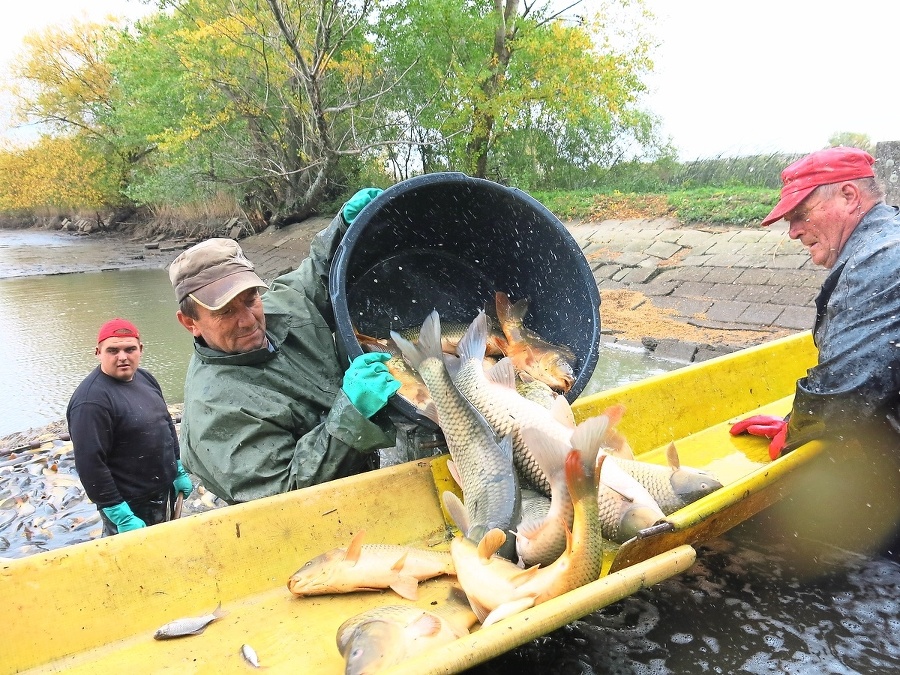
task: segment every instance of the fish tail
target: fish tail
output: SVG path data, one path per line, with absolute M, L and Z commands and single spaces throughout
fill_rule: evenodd
M 471 359 L 483 360 L 485 355 L 488 331 L 487 328 L 487 319 L 486 315 L 483 311 L 479 311 L 478 315 L 469 326 L 457 345 L 457 353 L 461 360 L 464 361 Z
M 574 502 L 585 499 L 589 496 L 592 490 L 593 484 L 586 471 L 581 456 L 576 450 L 572 450 L 567 454 L 565 462 L 565 475 L 568 488 L 573 501 Z
M 221 608 L 221 600 L 215 609 L 212 613 L 216 620 L 224 617 L 228 615 L 228 611 Z
M 423 361 L 430 357 L 441 359 L 443 354 L 441 346 L 440 321 L 437 311 L 432 311 L 423 322 L 417 345 L 409 341 L 395 331 L 390 332 L 391 337 L 400 349 L 403 355 L 413 368 L 418 369 Z

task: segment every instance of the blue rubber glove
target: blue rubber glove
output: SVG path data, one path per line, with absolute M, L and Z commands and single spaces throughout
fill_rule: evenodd
M 102 509 L 103 513 L 115 524 L 119 533 L 125 532 L 146 527 L 146 523 L 135 515 L 132 511 L 128 503 L 124 501 L 111 507 L 106 507 Z
M 364 417 L 369 418 L 384 407 L 390 397 L 400 389 L 401 383 L 391 375 L 385 364 L 391 357 L 389 353 L 379 352 L 363 353 L 354 359 L 345 373 L 342 388 L 352 403 Z
M 177 474 L 173 482 L 173 486 L 176 492 L 182 492 L 185 498 L 189 497 L 193 489 L 193 485 L 180 460 L 177 460 Z
M 355 193 L 346 203 L 343 208 L 342 213 L 344 219 L 347 224 L 351 224 L 358 214 L 374 199 L 384 191 L 378 188 L 364 188 Z

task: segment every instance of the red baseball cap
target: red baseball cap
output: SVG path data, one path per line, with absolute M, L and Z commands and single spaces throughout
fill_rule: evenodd
M 781 219 L 798 205 L 816 188 L 822 185 L 837 183 L 851 180 L 874 177 L 873 165 L 875 160 L 868 152 L 852 147 L 834 147 L 815 152 L 793 163 L 784 169 L 781 174 L 783 185 L 779 202 L 762 222 L 763 227 Z
M 97 340 L 98 344 L 111 337 L 116 337 L 125 338 L 132 337 L 140 340 L 138 329 L 131 323 L 125 319 L 118 318 L 105 322 L 99 330 Z

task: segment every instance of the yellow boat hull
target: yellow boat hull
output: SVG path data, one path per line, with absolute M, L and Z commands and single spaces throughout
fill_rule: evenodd
M 417 461 L 242 505 L 215 510 L 158 526 L 0 564 L 0 610 L 6 619 L 0 672 L 173 672 L 212 673 L 247 672 L 240 646 L 250 644 L 269 672 L 340 673 L 345 666 L 335 644 L 336 629 L 347 618 L 373 606 L 406 602 L 391 591 L 305 598 L 294 598 L 285 587 L 288 577 L 306 561 L 331 548 L 346 545 L 354 534 L 365 529 L 365 541 L 445 548 L 452 534 L 440 506 L 442 458 Z M 672 515 L 668 531 L 649 533 L 610 550 L 600 580 L 397 666 L 396 672 L 447 673 L 462 671 L 690 567 L 696 555 L 691 545 L 722 533 L 777 500 L 789 488 L 791 475 L 821 450 L 814 442 L 774 462 L 769 462 L 764 439 L 728 435 L 728 422 L 758 412 L 784 415 L 789 410 L 795 382 L 815 361 L 815 349 L 808 332 L 582 399 L 573 408 L 581 420 L 616 402 L 628 407 L 620 428 L 644 460 L 664 462 L 664 447 L 674 440 L 684 465 L 716 468 L 726 487 Z M 209 625 L 201 635 L 166 641 L 153 640 L 153 631 L 173 619 L 210 613 L 220 602 L 227 616 Z M 456 581 L 445 577 L 422 583 L 416 604 L 430 609 L 445 603 Z

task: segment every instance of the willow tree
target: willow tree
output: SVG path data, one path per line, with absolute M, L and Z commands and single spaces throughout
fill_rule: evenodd
M 277 227 L 302 220 L 315 211 L 344 176 L 346 160 L 365 156 L 393 140 L 384 133 L 392 81 L 385 78 L 378 67 L 372 44 L 366 39 L 367 22 L 373 6 L 369 0 L 188 0 L 163 3 L 172 7 L 183 26 L 172 35 L 171 46 L 192 83 L 186 91 L 184 121 L 161 139 L 170 151 L 201 136 L 218 135 L 220 139 L 214 149 L 215 177 L 241 189 L 246 204 Z
M 378 48 L 388 63 L 399 72 L 414 65 L 416 75 L 403 83 L 396 105 L 418 120 L 408 141 L 425 148 L 420 155 L 426 168 L 443 165 L 484 178 L 507 174 L 510 160 L 532 160 L 527 180 L 537 180 L 554 162 L 609 163 L 622 156 L 623 148 L 655 147 L 654 118 L 641 109 L 640 99 L 646 88 L 642 79 L 651 71 L 650 39 L 644 34 L 645 13 L 641 2 L 603 2 L 595 15 L 574 14 L 582 3 L 577 0 L 558 10 L 556 2 L 510 0 L 398 0 L 383 8 L 378 27 Z
M 11 89 L 16 98 L 18 116 L 22 122 L 36 126 L 40 135 L 49 138 L 55 135 L 72 140 L 63 142 L 62 147 L 78 149 L 85 164 L 92 164 L 100 157 L 110 170 L 118 174 L 118 185 L 113 192 L 106 191 L 107 199 L 113 202 L 123 201 L 123 191 L 127 185 L 129 167 L 153 149 L 141 138 L 135 138 L 115 122 L 116 83 L 106 57 L 123 36 L 123 25 L 113 22 L 99 23 L 76 20 L 69 25 L 52 27 L 25 36 L 23 51 L 13 63 Z

